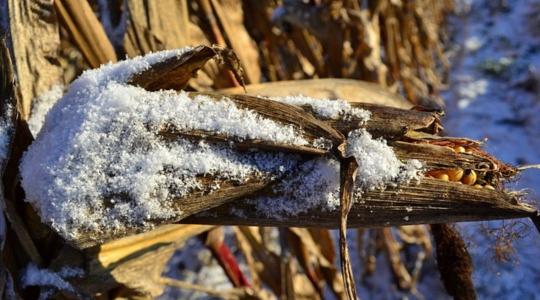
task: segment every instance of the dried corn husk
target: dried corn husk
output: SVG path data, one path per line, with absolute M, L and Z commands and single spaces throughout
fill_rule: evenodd
M 308 141 L 323 138 L 330 140 L 335 147 L 323 149 L 306 145 L 298 146 L 261 140 L 245 139 L 241 140 L 211 132 L 181 131 L 165 123 L 157 134 L 166 137 L 164 141 L 177 139 L 208 140 L 219 143 L 232 143 L 234 149 L 257 149 L 302 154 L 307 160 L 314 156 L 336 154 L 336 147 L 345 141 L 344 136 L 351 130 L 363 127 L 375 137 L 382 137 L 389 141 L 400 160 L 418 159 L 424 162 L 427 170 L 456 167 L 473 170 L 490 180 L 498 188 L 494 190 L 480 189 L 470 186 L 426 178 L 417 185 L 406 185 L 384 190 L 369 191 L 362 195 L 354 195 L 349 222 L 350 226 L 382 226 L 519 217 L 530 216 L 534 209 L 520 202 L 520 196 L 502 189 L 500 183 L 511 178 L 517 171 L 483 152 L 479 143 L 465 139 L 441 137 L 437 135 L 441 128 L 438 113 L 399 109 L 370 104 L 352 103 L 356 107 L 369 110 L 373 116 L 365 125 L 359 125 L 359 120 L 354 118 L 330 120 L 318 115 L 306 107 L 298 107 L 258 97 L 245 95 L 231 95 L 226 97 L 240 107 L 247 108 L 281 124 L 288 124 L 300 129 L 299 134 Z M 335 228 L 339 224 L 338 211 L 323 213 L 315 210 L 290 218 L 273 218 L 262 215 L 241 199 L 254 193 L 269 193 L 269 187 L 279 182 L 280 178 L 263 177 L 252 178 L 247 184 L 239 185 L 220 181 L 220 189 L 209 194 L 201 193 L 177 200 L 178 209 L 184 212 L 180 217 L 163 220 L 155 220 L 155 225 L 180 221 L 211 224 L 277 225 L 282 226 L 307 226 Z M 198 47 L 171 61 L 157 63 L 146 71 L 131 78 L 128 82 L 153 90 L 160 88 L 182 88 L 195 71 L 217 53 L 214 49 L 207 47 Z M 90 232 L 83 239 L 72 242 L 79 247 L 86 247 L 140 230 L 134 227 L 131 232 L 94 236 Z M 467 145 L 471 153 L 455 153 L 449 145 Z M 222 95 L 214 93 L 190 93 L 189 97 L 204 95 L 221 102 Z M 232 209 L 245 213 L 245 219 L 231 213 Z M 208 185 L 217 180 L 204 178 Z M 196 214 L 211 209 L 207 214 Z

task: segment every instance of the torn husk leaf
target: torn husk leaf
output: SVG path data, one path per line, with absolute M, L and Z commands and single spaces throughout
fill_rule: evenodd
M 144 88 L 149 91 L 157 91 L 161 89 L 170 89 L 179 90 L 184 89 L 187 85 L 189 80 L 196 76 L 197 71 L 205 65 L 210 59 L 215 58 L 220 62 L 226 65 L 233 73 L 236 79 L 243 85 L 243 72 L 239 66 L 238 59 L 234 53 L 224 48 L 216 46 L 209 47 L 201 45 L 186 51 L 182 55 L 172 56 L 152 64 L 150 68 L 144 69 L 139 72 L 132 74 L 131 78 L 128 80 L 128 84 L 133 84 Z
M 348 299 L 357 299 L 357 295 L 353 271 L 348 248 L 347 235 L 347 227 L 348 217 L 353 201 L 353 197 L 356 174 L 359 165 L 353 157 L 342 159 L 340 169 L 341 169 L 340 176 L 340 204 L 341 208 L 340 223 L 340 243 L 341 265 L 341 271 L 343 276 L 345 291 Z

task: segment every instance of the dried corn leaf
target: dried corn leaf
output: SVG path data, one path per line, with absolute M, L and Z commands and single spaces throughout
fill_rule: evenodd
M 125 49 L 129 57 L 133 57 L 155 51 L 184 47 L 192 44 L 191 31 L 189 30 L 188 7 L 187 0 L 176 1 L 170 0 L 158 2 L 142 0 L 128 0 L 127 7 L 129 11 L 129 21 L 126 32 L 125 39 Z
M 166 266 L 175 250 L 180 249 L 188 239 L 212 228 L 212 226 L 184 225 L 166 225 L 152 231 L 124 238 L 89 249 L 84 253 L 88 258 L 86 262 L 86 274 L 84 279 L 74 283 L 86 293 L 92 294 L 123 285 L 133 290 L 156 297 L 163 293 L 164 287 L 162 280 L 162 275 Z
M 223 95 L 215 93 L 191 93 L 191 98 L 200 95 L 208 96 L 217 100 L 224 99 L 235 103 L 239 107 L 255 111 L 262 116 L 273 120 L 284 125 L 290 125 L 300 129 L 299 131 L 300 137 L 304 138 L 311 143 L 307 145 L 299 145 L 279 144 L 271 141 L 244 139 L 235 143 L 236 147 L 248 149 L 251 148 L 298 153 L 313 154 L 325 154 L 329 153 L 331 149 L 320 147 L 314 144 L 315 140 L 322 138 L 326 139 L 335 144 L 340 144 L 344 139 L 343 135 L 326 123 L 319 120 L 310 114 L 295 106 L 271 100 L 245 95 L 233 95 L 225 97 Z M 210 133 L 199 134 L 196 132 L 188 137 L 206 138 L 223 142 L 228 142 L 235 139 L 232 137 L 228 137 Z M 162 134 L 169 135 L 175 131 L 174 130 Z
M 410 103 L 398 95 L 393 93 L 379 85 L 365 81 L 349 79 L 326 78 L 324 79 L 296 80 L 292 81 L 281 81 L 247 85 L 246 88 L 248 94 L 273 97 L 281 96 L 302 95 L 315 98 L 336 99 L 343 99 L 352 102 L 358 102 L 382 105 L 399 108 L 407 109 L 413 107 Z M 244 91 L 239 87 L 235 87 L 221 90 L 219 91 L 228 94 L 239 94 Z
M 259 56 L 254 42 L 248 34 L 246 28 L 243 23 L 243 18 L 242 3 L 238 1 L 224 0 L 210 0 L 211 4 L 217 20 L 221 26 L 222 32 L 227 44 L 222 46 L 227 46 L 233 50 L 238 57 L 242 68 L 245 71 L 246 83 L 256 83 L 260 81 L 261 74 L 260 73 Z
M 32 106 L 32 99 L 50 89 L 51 85 L 62 83 L 62 71 L 56 62 L 60 44 L 58 21 L 52 3 L 39 2 L 27 0 L 8 0 L 11 40 L 14 58 L 16 62 L 15 70 L 18 79 L 21 102 L 17 104 L 17 108 L 23 119 L 28 119 Z
M 196 25 L 189 18 L 189 2 L 185 0 L 179 1 L 161 1 L 159 4 L 152 1 L 140 0 L 131 0 L 127 2 L 127 7 L 129 11 L 129 18 L 124 39 L 124 47 L 128 57 L 134 57 L 156 51 L 172 49 L 193 45 L 205 45 L 210 46 L 212 43 L 206 37 L 201 27 Z M 196 90 L 208 90 L 213 86 L 215 78 L 219 68 L 215 62 L 208 62 L 198 76 L 190 81 L 190 86 Z
M 316 255 L 320 253 L 313 252 L 318 250 L 318 248 L 306 229 L 296 228 L 289 228 L 288 232 L 288 244 L 292 252 L 298 261 L 307 277 L 310 281 L 312 286 L 322 298 L 322 291 L 324 280 L 321 273 L 317 267 L 318 259 L 323 255 Z M 315 251 L 310 251 L 312 249 Z
M 481 189 L 466 185 L 458 185 L 452 182 L 446 182 L 436 179 L 424 178 L 419 186 L 403 186 L 399 188 L 388 188 L 384 191 L 371 191 L 358 198 L 351 208 L 348 222 L 350 227 L 381 227 L 417 224 L 442 223 L 530 217 L 536 214 L 536 210 L 531 206 L 522 203 L 514 204 L 518 199 L 506 192 Z M 268 226 L 298 226 L 322 228 L 338 228 L 339 213 L 335 212 L 321 212 L 317 209 L 312 209 L 291 217 L 281 216 L 274 218 L 257 211 L 253 204 L 237 201 L 232 205 L 226 205 L 183 219 L 183 223 L 226 225 Z
M 113 46 L 108 38 L 102 25 L 93 11 L 89 3 L 85 0 L 80 1 L 76 0 L 58 0 L 54 2 L 56 11 L 59 16 L 62 23 L 68 31 L 90 66 L 94 68 L 108 62 L 116 62 L 117 58 Z
M 255 268 L 259 277 L 276 295 L 280 295 L 281 293 L 283 282 L 281 276 L 275 276 L 281 273 L 280 266 L 281 264 L 279 256 L 275 253 L 266 248 L 263 244 L 259 234 L 257 233 L 256 228 L 250 227 L 242 227 L 244 226 L 238 228 L 238 233 L 249 247 L 251 252 L 250 253 L 257 263 Z
M 352 265 L 348 248 L 347 233 L 348 219 L 353 202 L 353 197 L 357 168 L 358 170 L 358 164 L 354 157 L 351 157 L 341 162 L 340 171 L 340 203 L 341 209 L 339 229 L 340 229 L 340 237 L 341 271 L 343 275 L 345 293 L 350 300 L 357 298 L 356 286 L 352 269 Z
M 179 56 L 174 56 L 166 60 L 158 62 L 145 71 L 133 75 L 129 82 L 132 84 L 140 86 L 150 91 L 154 91 L 162 89 L 174 89 L 179 90 L 185 88 L 186 84 L 206 62 L 215 56 L 215 52 L 210 47 L 204 46 L 199 46 Z
M 413 281 L 411 275 L 406 268 L 401 258 L 400 251 L 400 245 L 393 236 L 390 227 L 382 229 L 385 246 L 392 273 L 398 284 L 398 287 L 403 290 L 411 289 L 413 286 Z

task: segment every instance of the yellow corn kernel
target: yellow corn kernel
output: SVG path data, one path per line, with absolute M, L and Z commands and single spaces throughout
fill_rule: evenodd
M 466 170 L 461 180 L 462 183 L 468 185 L 472 185 L 476 182 L 477 176 L 475 171 L 473 170 Z
M 446 170 L 446 174 L 448 174 L 449 180 L 452 181 L 459 181 L 462 179 L 464 172 L 464 170 L 460 168 L 456 168 L 454 169 Z
M 495 189 L 492 185 L 486 184 L 484 187 L 484 188 L 492 190 L 496 190 Z
M 474 187 L 477 188 L 483 188 L 483 186 L 479 184 L 475 184 Z
M 434 176 L 434 177 L 440 180 L 447 181 L 449 181 L 449 177 L 448 174 L 442 173 L 440 173 Z
M 452 149 L 457 153 L 462 153 L 466 151 L 464 147 L 462 146 L 457 146 Z

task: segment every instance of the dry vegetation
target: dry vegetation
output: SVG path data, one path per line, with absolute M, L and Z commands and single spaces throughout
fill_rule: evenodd
M 3 208 L 9 223 L 3 235 L 3 255 L 0 284 L 6 299 L 12 290 L 25 299 L 37 298 L 38 288 L 24 288 L 19 285 L 20 272 L 29 263 L 56 271 L 66 266 L 81 267 L 85 272 L 84 277 L 68 280 L 76 289 L 55 293 L 58 299 L 92 297 L 103 299 L 158 296 L 168 286 L 194 290 L 226 299 L 297 299 L 321 299 L 326 285 L 338 299 L 355 298 L 353 273 L 363 277 L 377 272 L 375 258 L 385 252 L 396 287 L 415 294 L 424 259 L 433 254 L 432 231 L 442 278 L 449 294 L 459 299 L 475 298 L 471 277 L 472 267 L 465 245 L 458 232 L 449 225 L 414 225 L 535 216 L 535 209 L 520 202 L 521 195 L 504 190 L 503 183 L 519 171 L 484 152 L 479 142 L 441 136 L 440 112 L 442 105 L 438 97 L 448 65 L 443 53 L 445 15 L 452 9 L 452 1 L 337 1 L 325 0 L 301 1 L 164 0 L 159 3 L 141 0 L 109 1 L 106 9 L 92 2 L 73 0 L 56 0 L 52 6 L 41 2 L 8 0 L 10 30 L 8 37 L 17 76 L 16 83 L 6 48 L 2 47 L 1 113 L 16 127 L 9 159 L 2 161 L 4 172 Z M 385 137 L 400 159 L 420 159 L 426 163 L 427 175 L 419 184 L 368 192 L 355 202 L 349 188 L 353 185 L 355 161 L 345 157 L 338 147 L 326 150 L 267 143 L 254 140 L 234 141 L 237 147 L 298 153 L 309 159 L 315 156 L 334 154 L 341 162 L 341 211 L 328 212 L 313 210 L 294 217 L 274 218 L 260 214 L 240 198 L 255 192 L 266 192 L 273 182 L 266 181 L 237 186 L 209 195 L 195 195 L 178 203 L 190 216 L 182 219 L 155 220 L 158 229 L 134 235 L 138 230 L 97 236 L 90 231 L 83 239 L 67 242 L 41 222 L 31 206 L 23 202 L 24 194 L 18 183 L 18 163 L 23 151 L 33 141 L 25 122 L 31 114 L 32 100 L 58 82 L 67 85 L 85 69 L 127 56 L 132 57 L 154 51 L 183 47 L 188 45 L 201 45 L 178 59 L 154 65 L 148 71 L 131 78 L 130 83 L 152 91 L 160 89 L 189 90 L 191 97 L 202 94 L 218 98 L 227 93 L 235 103 L 285 124 L 293 123 L 303 128 L 307 139 L 326 137 L 341 146 L 350 131 L 359 127 L 355 120 L 330 120 L 318 117 L 310 109 L 275 103 L 264 98 L 242 94 L 243 83 L 249 94 L 275 96 L 301 93 L 316 97 L 341 98 L 351 101 L 354 107 L 370 110 L 373 116 L 364 127 L 375 137 Z M 191 238 L 201 238 L 219 262 L 234 288 L 226 292 L 161 276 L 172 254 Z M 230 138 L 209 132 L 179 132 L 166 125 L 159 133 L 166 139 L 185 138 L 229 142 Z M 222 225 L 232 225 L 237 246 L 249 269 L 249 274 L 243 274 L 223 238 Z M 347 225 L 358 228 L 357 241 L 362 270 L 352 270 L 345 237 Z M 329 228 L 341 228 L 342 273 L 337 269 L 335 244 Z M 267 238 L 275 228 L 258 226 L 280 226 L 279 233 L 286 247 L 278 254 Z M 243 211 L 243 219 L 231 213 L 231 208 Z

